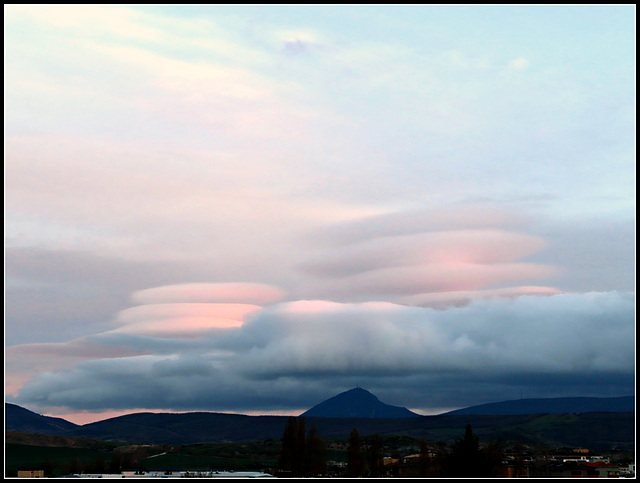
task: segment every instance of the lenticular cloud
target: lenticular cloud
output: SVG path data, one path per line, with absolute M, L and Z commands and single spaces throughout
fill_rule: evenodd
M 260 305 L 274 303 L 283 299 L 285 294 L 281 289 L 267 284 L 249 283 L 188 283 L 175 285 L 163 286 L 137 291 L 133 294 L 132 298 L 136 303 L 143 304 L 175 303 L 193 303 L 197 302 L 210 303 L 220 302 L 225 303 L 243 303 Z
M 140 336 L 170 338 L 192 338 L 201 337 L 227 329 L 241 327 L 248 315 L 262 310 L 262 305 L 276 302 L 284 296 L 280 289 L 269 285 L 250 283 L 193 283 L 158 287 L 139 291 L 133 294 L 132 299 L 142 304 L 119 312 L 113 323 L 118 326 L 109 333 L 135 334 Z
M 484 294 L 472 295 L 473 291 L 494 290 L 497 296 L 501 287 L 521 285 L 520 293 L 526 293 L 526 287 L 548 280 L 557 275 L 560 268 L 553 265 L 526 261 L 526 258 L 546 248 L 547 242 L 541 237 L 514 231 L 516 221 L 494 211 L 468 210 L 477 217 L 471 221 L 466 208 L 459 207 L 444 214 L 435 212 L 413 213 L 397 213 L 339 224 L 341 231 L 331 225 L 319 242 L 319 250 L 315 258 L 299 264 L 298 268 L 313 279 L 315 296 L 344 301 L 384 300 L 408 304 L 422 296 L 416 304 L 438 306 L 438 293 L 461 293 L 462 298 L 485 298 Z M 539 287 L 530 292 L 536 294 L 541 288 L 548 293 L 559 293 L 554 287 Z M 446 299 L 452 300 L 457 297 L 448 295 Z

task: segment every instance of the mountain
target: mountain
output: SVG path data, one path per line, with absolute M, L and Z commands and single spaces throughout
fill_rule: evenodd
M 423 440 L 452 442 L 464 435 L 464 428 L 469 423 L 482 441 L 518 441 L 559 447 L 563 446 L 596 449 L 616 449 L 633 450 L 635 446 L 635 412 L 592 412 L 590 413 L 515 415 L 447 415 L 393 418 L 308 418 L 308 428 L 313 424 L 323 439 L 348 439 L 353 428 L 357 428 L 360 435 L 401 435 Z M 218 443 L 225 442 L 240 443 L 281 438 L 289 416 L 253 416 L 234 414 L 200 412 L 196 413 L 139 413 L 122 416 L 80 426 L 73 425 L 71 429 L 60 429 L 56 434 L 69 438 L 90 438 L 95 440 L 150 444 L 187 445 L 201 443 Z M 5 404 L 6 420 L 6 429 L 16 428 L 15 411 Z M 19 428 L 23 431 L 30 431 L 26 428 Z M 49 418 L 33 414 L 39 418 Z
M 300 417 L 343 418 L 414 418 L 421 416 L 403 407 L 394 406 L 383 403 L 375 396 L 367 390 L 358 387 L 339 394 L 320 403 L 301 414 Z
M 77 425 L 61 418 L 51 417 L 41 415 L 14 404 L 9 403 L 5 403 L 5 431 L 18 431 L 45 434 L 59 434 L 63 432 L 77 427 Z
M 585 397 L 543 398 L 514 400 L 483 404 L 452 411 L 444 414 L 453 415 L 495 415 L 540 414 L 583 413 L 596 412 L 635 412 L 635 395 L 609 398 Z

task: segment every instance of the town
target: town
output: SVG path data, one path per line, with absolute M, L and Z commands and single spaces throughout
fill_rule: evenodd
M 526 478 L 550 477 L 635 478 L 635 465 L 634 452 L 619 450 L 595 451 L 584 448 L 552 448 L 516 442 L 481 442 L 469 425 L 465 429 L 464 436 L 453 443 L 431 442 L 395 435 L 377 435 L 360 437 L 355 427 L 348 440 L 325 441 L 319 437 L 313 426 L 306 432 L 303 419 L 291 418 L 281 439 L 267 442 L 227 445 L 227 454 L 234 454 L 236 468 L 206 468 L 196 459 L 196 454 L 209 455 L 213 461 L 212 445 L 192 445 L 163 448 L 135 444 L 124 448 L 129 457 L 123 457 L 124 451 L 115 452 L 121 456 L 108 462 L 104 460 L 60 468 L 70 470 L 63 474 L 47 469 L 22 469 L 12 476 L 32 478 L 44 477 L 103 478 L 275 478 L 313 477 L 350 478 L 356 477 L 377 478 L 455 478 L 463 477 Z M 261 466 L 255 462 L 261 459 L 256 452 L 264 452 Z M 222 453 L 217 453 L 215 457 L 220 462 Z M 173 466 L 162 466 L 169 461 L 173 462 Z M 248 451 L 242 460 L 242 450 Z
M 606 456 L 584 449 L 569 449 L 563 452 L 548 454 L 508 453 L 497 467 L 495 477 L 510 478 L 533 478 L 540 477 L 563 478 L 585 477 L 594 478 L 635 478 L 635 463 L 628 463 L 621 460 L 614 461 L 610 456 Z M 292 473 L 275 470 L 237 471 L 154 469 L 150 470 L 126 470 L 119 473 L 79 473 L 62 476 L 77 478 L 254 478 L 291 477 Z M 416 477 L 440 477 L 432 462 L 438 457 L 434 448 L 430 448 L 427 460 L 422 452 L 395 457 L 385 456 L 379 460 L 376 471 L 367 473 L 367 477 L 399 478 Z M 347 462 L 327 461 L 326 472 L 313 476 L 322 477 L 347 477 L 349 470 Z M 45 478 L 44 470 L 19 470 L 17 476 L 29 478 Z

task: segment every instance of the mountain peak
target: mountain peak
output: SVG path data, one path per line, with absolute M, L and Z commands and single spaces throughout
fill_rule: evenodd
M 410 411 L 403 407 L 394 406 L 383 403 L 374 395 L 370 392 L 360 387 L 356 387 L 339 394 L 320 403 L 300 415 L 302 417 L 352 418 L 402 418 L 419 417 L 419 415 Z

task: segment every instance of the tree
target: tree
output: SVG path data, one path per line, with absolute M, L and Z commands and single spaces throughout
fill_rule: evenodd
M 347 467 L 347 473 L 349 477 L 359 477 L 364 476 L 365 470 L 366 467 L 359 434 L 356 428 L 353 428 L 349 441 Z
M 296 458 L 296 450 L 298 431 L 298 423 L 296 417 L 290 417 L 284 430 L 282 440 L 282 445 L 279 464 L 281 470 L 294 472 L 294 462 Z
M 294 447 L 294 451 L 293 472 L 295 476 L 306 476 L 307 471 L 306 450 L 305 423 L 305 419 L 299 419 L 296 438 L 296 443 Z
M 325 447 L 323 439 L 319 436 L 315 425 L 312 425 L 309 432 L 306 443 L 306 455 L 307 467 L 306 476 L 313 476 L 325 474 L 327 465 Z
M 496 465 L 501 458 L 496 445 L 489 445 L 487 450 L 483 451 L 480 448 L 479 437 L 474 435 L 470 424 L 466 425 L 464 438 L 456 441 L 453 446 L 452 451 L 445 459 L 445 470 L 446 476 L 463 477 L 486 477 L 495 476 Z
M 56 467 L 56 463 L 55 463 L 50 460 L 47 460 L 42 463 L 42 470 L 44 471 L 44 475 L 47 477 L 52 477 L 53 475 L 54 470 Z
M 84 466 L 80 461 L 75 458 L 74 458 L 66 465 L 65 470 L 68 474 L 79 474 L 84 473 Z
M 299 477 L 323 474 L 326 470 L 326 459 L 324 442 L 317 432 L 315 425 L 311 427 L 308 437 L 306 435 L 305 424 L 305 420 L 300 418 L 290 417 L 284 430 L 282 440 L 282 444 L 279 465 L 280 469 L 284 471 L 291 472 L 292 477 Z
M 369 464 L 370 470 L 370 477 L 379 477 L 383 476 L 383 466 L 382 451 L 382 447 L 379 435 L 375 434 L 371 441 Z

